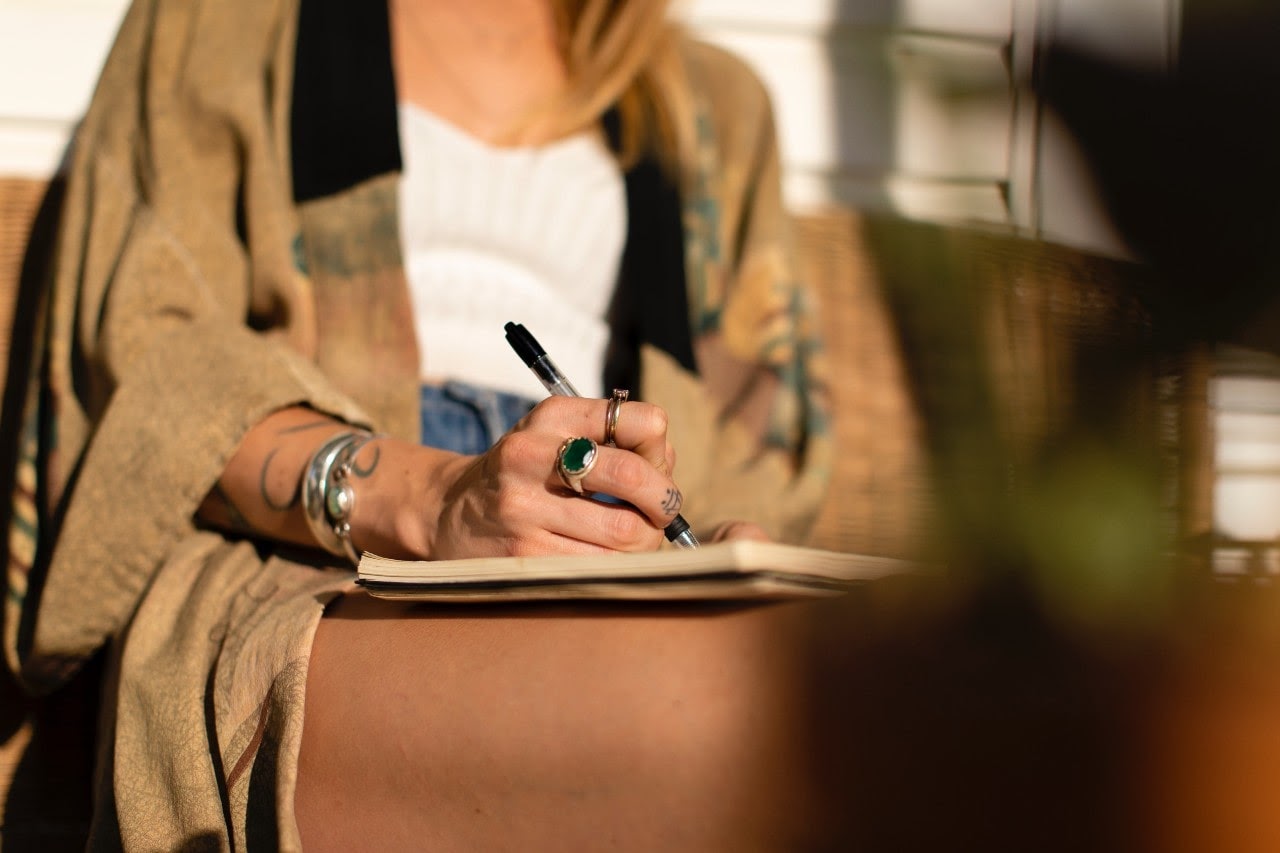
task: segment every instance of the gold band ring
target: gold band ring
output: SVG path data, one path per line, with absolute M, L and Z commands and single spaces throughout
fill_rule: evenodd
M 612 393 L 607 410 L 604 437 L 604 443 L 608 446 L 616 446 L 616 428 L 622 403 L 626 402 L 629 396 L 629 390 L 615 388 Z
M 596 442 L 587 437 L 573 437 L 566 440 L 560 447 L 557 457 L 557 471 L 562 481 L 577 494 L 582 495 L 584 491 L 582 482 L 595 465 L 598 455 L 598 448 Z

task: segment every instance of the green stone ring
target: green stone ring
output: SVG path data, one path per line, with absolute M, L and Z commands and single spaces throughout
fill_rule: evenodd
M 575 492 L 580 495 L 584 492 L 582 481 L 592 469 L 597 460 L 598 450 L 596 442 L 587 437 L 574 437 L 566 440 L 560 447 L 557 459 L 557 470 L 562 481 Z

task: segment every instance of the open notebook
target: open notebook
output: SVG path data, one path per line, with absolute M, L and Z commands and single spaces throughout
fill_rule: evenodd
M 738 541 L 707 545 L 695 550 L 670 549 L 638 554 L 485 558 L 442 561 L 394 560 L 365 553 L 358 567 L 358 582 L 374 596 L 427 601 L 560 600 L 581 599 L 650 600 L 742 599 L 807 597 L 836 595 L 854 584 L 913 570 L 914 563 L 897 559 L 838 552 L 770 542 Z

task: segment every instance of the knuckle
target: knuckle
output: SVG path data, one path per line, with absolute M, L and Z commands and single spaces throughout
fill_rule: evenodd
M 548 397 L 538 402 L 522 419 L 522 423 L 529 428 L 537 428 L 547 421 L 554 419 L 556 410 L 559 400 L 555 397 Z
M 658 406 L 651 404 L 647 404 L 645 415 L 645 424 L 651 434 L 660 434 L 665 436 L 669 425 L 669 419 L 666 410 Z
M 535 407 L 534 411 L 542 416 L 539 421 L 562 423 L 583 407 L 583 400 L 576 398 L 561 396 L 551 396 L 544 399 Z
M 627 495 L 631 495 L 640 490 L 647 480 L 649 476 L 648 466 L 638 457 L 631 455 L 619 455 L 610 458 L 607 464 L 606 475 L 615 489 Z
M 529 458 L 535 450 L 536 440 L 531 434 L 524 432 L 510 432 L 500 438 L 488 452 L 505 467 L 511 463 Z
M 563 413 L 567 399 L 561 396 L 552 395 L 543 399 L 535 407 L 533 411 L 545 416 L 554 416 Z

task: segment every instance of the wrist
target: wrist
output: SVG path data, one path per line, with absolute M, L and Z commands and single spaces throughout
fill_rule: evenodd
M 356 470 L 354 460 L 363 448 L 378 437 L 362 430 L 340 432 L 324 441 L 308 460 L 301 484 L 301 500 L 304 516 L 311 535 L 320 546 L 335 556 L 344 556 L 355 566 L 359 561 L 359 555 L 352 542 L 350 522 L 355 503 L 355 490 L 352 483 Z
M 350 517 L 352 542 L 357 549 L 395 558 L 429 559 L 433 552 L 437 525 L 447 492 L 457 477 L 458 462 L 467 459 L 458 454 L 383 436 L 361 449 L 354 459 L 352 485 L 356 497 Z

